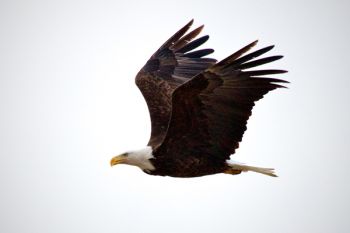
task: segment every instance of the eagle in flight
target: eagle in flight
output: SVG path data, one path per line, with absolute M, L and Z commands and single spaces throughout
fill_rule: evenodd
M 259 66 L 282 58 L 282 56 L 272 56 L 256 59 L 270 50 L 275 46 L 269 46 L 247 54 L 250 49 L 257 44 L 256 40 L 219 62 L 206 56 L 214 52 L 213 49 L 195 49 L 210 39 L 208 35 L 196 38 L 203 29 L 203 25 L 186 34 L 193 23 L 192 20 L 172 36 L 154 53 L 137 75 L 135 80 L 147 103 L 151 120 L 151 135 L 147 147 L 143 149 L 126 152 L 111 159 L 111 166 L 122 164 L 137 166 L 147 174 L 177 177 L 196 177 L 220 173 L 233 174 L 239 174 L 243 172 L 252 171 L 271 176 L 275 176 L 274 169 L 250 166 L 230 160 L 230 155 L 234 154 L 241 141 L 254 104 L 266 94 L 274 89 L 285 87 L 279 84 L 288 82 L 280 79 L 270 78 L 270 75 L 285 73 L 287 71 L 276 69 L 254 69 Z

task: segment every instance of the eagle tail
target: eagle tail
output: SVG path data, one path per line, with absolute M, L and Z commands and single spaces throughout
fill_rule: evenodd
M 276 173 L 275 175 L 275 170 L 272 168 L 267 168 L 251 166 L 246 165 L 241 163 L 236 162 L 232 162 L 227 164 L 231 167 L 224 173 L 231 174 L 238 174 L 241 172 L 246 172 L 251 171 L 262 174 L 274 177 L 277 177 Z

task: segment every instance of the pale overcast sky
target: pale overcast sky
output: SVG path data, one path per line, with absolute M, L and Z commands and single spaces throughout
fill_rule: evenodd
M 2 0 L 0 6 L 0 232 L 9 233 L 101 233 L 129 232 L 134 233 L 187 233 L 232 232 L 243 233 L 350 232 L 350 182 L 349 155 L 350 121 L 349 32 L 349 2 L 337 0 L 311 1 L 284 1 L 278 0 L 246 1 L 144 1 L 90 0 L 36 1 Z M 148 176 L 135 167 L 123 166 L 110 167 L 109 161 L 111 157 L 127 150 L 145 147 L 149 137 L 150 125 L 147 108 L 142 96 L 134 83 L 134 77 L 153 52 L 169 37 L 194 17 L 194 26 L 205 24 L 203 35 L 210 34 L 207 46 L 215 49 L 214 58 L 222 59 L 249 43 L 259 38 L 258 48 L 274 44 L 275 48 L 269 55 L 286 55 L 283 59 L 269 66 L 290 71 L 277 77 L 291 81 L 288 89 L 274 91 L 258 103 L 254 110 L 240 148 L 232 158 L 249 164 L 276 168 L 279 179 L 252 173 L 237 176 L 219 175 L 190 179 Z

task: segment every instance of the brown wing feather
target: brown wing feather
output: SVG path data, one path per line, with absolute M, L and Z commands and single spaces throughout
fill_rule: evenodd
M 260 99 L 270 91 L 283 86 L 276 83 L 287 83 L 286 81 L 278 79 L 262 77 L 256 76 L 282 73 L 287 72 L 282 70 L 261 70 L 245 71 L 244 68 L 249 68 L 271 62 L 283 57 L 281 56 L 274 56 L 252 61 L 250 60 L 272 49 L 271 46 L 243 56 L 256 42 L 252 43 L 183 84 L 174 91 L 172 101 L 172 114 L 167 133 L 163 143 L 156 149 L 155 153 L 165 159 L 165 157 L 174 157 L 190 159 L 214 160 L 218 162 L 222 162 L 228 159 L 230 155 L 234 153 L 240 142 L 246 129 L 247 121 L 251 114 L 254 103 Z
M 208 35 L 192 41 L 202 30 L 203 26 L 197 28 L 187 34 L 186 33 L 194 21 L 192 20 L 177 32 L 162 45 L 151 57 L 137 75 L 135 80 L 137 85 L 141 91 L 147 103 L 149 109 L 152 125 L 152 130 L 150 140 L 148 145 L 155 147 L 159 145 L 165 137 L 171 113 L 171 97 L 174 90 L 180 85 L 187 81 L 191 78 L 214 64 L 217 60 L 209 58 L 201 58 L 215 51 L 211 49 L 206 49 L 194 51 L 193 50 L 204 43 L 208 39 Z

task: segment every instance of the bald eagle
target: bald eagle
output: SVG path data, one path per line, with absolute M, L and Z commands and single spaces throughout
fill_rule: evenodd
M 233 174 L 240 174 L 241 172 L 252 171 L 271 176 L 275 176 L 274 169 L 250 166 L 230 160 L 230 155 L 234 154 L 241 141 L 254 104 L 271 90 L 284 87 L 278 83 L 289 83 L 284 80 L 266 77 L 270 75 L 285 73 L 285 70 L 270 69 L 256 70 L 252 68 L 281 59 L 283 56 L 273 56 L 255 59 L 271 50 L 274 46 L 269 46 L 247 54 L 257 41 L 251 43 L 219 62 L 212 58 L 204 57 L 214 52 L 213 48 L 194 50 L 209 39 L 208 35 L 195 39 L 202 30 L 203 25 L 186 34 L 193 23 L 192 20 L 172 36 L 153 54 L 137 75 L 135 80 L 147 103 L 151 120 L 151 135 L 147 147 L 143 149 L 126 152 L 111 159 L 111 166 L 118 164 L 125 164 L 137 166 L 146 173 L 152 175 L 179 177 L 196 177 L 220 173 Z

